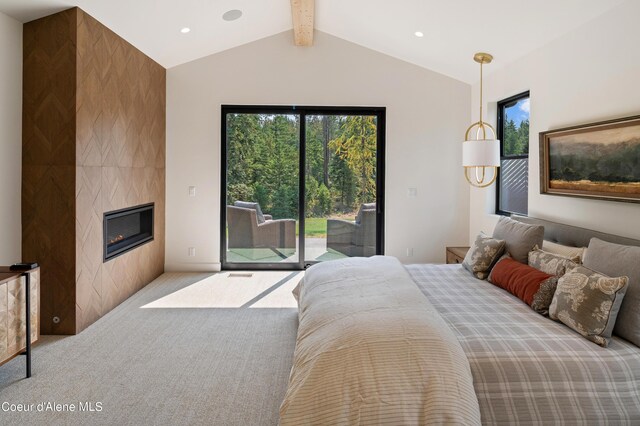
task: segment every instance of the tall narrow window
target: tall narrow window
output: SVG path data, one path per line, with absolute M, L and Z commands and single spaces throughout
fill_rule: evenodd
M 528 171 L 529 149 L 529 108 L 530 102 L 529 91 L 498 102 L 498 137 L 501 142 L 501 165 L 499 172 L 496 194 L 497 195 L 496 208 L 496 213 L 507 215 L 513 213 L 528 215 Z

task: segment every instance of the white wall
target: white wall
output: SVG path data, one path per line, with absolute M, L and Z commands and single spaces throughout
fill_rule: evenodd
M 540 194 L 539 173 L 539 132 L 581 124 L 640 114 L 640 26 L 637 21 L 640 16 L 640 2 L 629 1 L 540 49 L 489 75 L 484 82 L 484 95 L 489 104 L 489 115 L 495 124 L 495 102 L 530 89 L 530 109 L 529 216 L 547 219 L 634 238 L 640 238 L 640 204 L 593 200 Z M 471 241 L 480 230 L 491 233 L 497 220 L 495 214 L 495 185 L 488 189 L 472 189 L 470 195 L 470 218 L 469 237 Z M 479 96 L 479 84 L 473 87 L 472 113 L 477 120 Z
M 455 80 L 317 31 L 312 48 L 294 47 L 290 31 L 282 33 L 167 70 L 167 157 L 166 270 L 211 270 L 219 267 L 220 104 L 253 104 L 383 106 L 387 108 L 386 159 L 386 253 L 398 257 L 405 262 L 444 261 L 444 246 L 466 243 L 468 235 L 469 191 L 462 174 L 460 141 L 469 122 L 470 86 Z M 419 197 L 408 199 L 407 187 L 417 187 Z M 188 197 L 188 185 L 197 186 L 197 197 Z M 188 246 L 196 247 L 196 257 L 187 257 Z M 407 247 L 414 247 L 414 257 L 406 257 Z
M 21 196 L 22 102 L 22 24 L 16 20 L 0 13 L 0 201 L 0 265 L 7 265 L 21 260 Z

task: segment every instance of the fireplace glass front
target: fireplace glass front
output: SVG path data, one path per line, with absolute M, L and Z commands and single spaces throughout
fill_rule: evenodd
M 112 258 L 122 254 L 154 239 L 154 226 L 153 221 L 154 203 L 148 204 L 110 212 L 104 213 L 104 260 L 105 262 Z

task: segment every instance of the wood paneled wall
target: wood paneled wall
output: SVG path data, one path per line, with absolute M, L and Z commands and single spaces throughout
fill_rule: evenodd
M 41 266 L 41 332 L 46 333 L 72 334 L 75 330 L 75 224 L 75 154 L 76 132 L 75 122 L 76 100 L 76 38 L 77 14 L 75 10 L 69 10 L 23 25 L 23 141 L 22 164 L 22 254 L 25 261 L 38 261 Z M 60 324 L 53 324 L 51 319 L 56 315 L 61 319 Z
M 166 72 L 163 68 L 79 8 L 75 8 L 25 24 L 24 31 L 23 210 L 23 258 L 41 262 L 42 330 L 43 334 L 74 334 L 84 329 L 163 272 L 164 265 L 165 181 L 165 116 Z M 150 202 L 155 202 L 155 240 L 108 262 L 102 263 L 102 224 L 104 212 Z M 57 316 L 61 320 L 57 325 L 52 320 Z

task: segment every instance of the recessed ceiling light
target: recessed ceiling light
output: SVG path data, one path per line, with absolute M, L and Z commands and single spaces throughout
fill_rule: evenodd
M 414 34 L 415 36 L 420 38 L 424 36 L 425 35 L 421 32 L 420 31 L 416 31 Z
M 186 27 L 183 28 L 179 31 L 184 34 L 189 33 L 191 31 L 190 28 Z
M 234 9 L 226 12 L 222 15 L 223 20 L 228 21 L 233 21 L 239 19 L 242 15 L 242 11 L 240 10 Z

